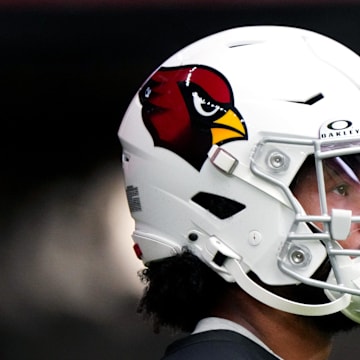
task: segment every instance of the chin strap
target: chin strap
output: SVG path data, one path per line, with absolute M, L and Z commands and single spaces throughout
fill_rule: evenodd
M 232 258 L 227 258 L 223 265 L 224 268 L 231 274 L 238 285 L 247 293 L 259 301 L 273 308 L 298 315 L 313 316 L 322 316 L 338 312 L 343 310 L 349 306 L 351 299 L 351 294 L 344 294 L 328 303 L 320 304 L 305 304 L 292 301 L 279 296 L 263 288 L 247 276 L 247 275 L 241 265 L 239 260 Z

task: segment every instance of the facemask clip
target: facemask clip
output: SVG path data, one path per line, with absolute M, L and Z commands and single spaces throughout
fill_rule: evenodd
M 346 240 L 350 233 L 351 227 L 351 222 L 352 212 L 351 210 L 339 209 L 332 209 L 330 228 L 331 235 L 334 240 Z

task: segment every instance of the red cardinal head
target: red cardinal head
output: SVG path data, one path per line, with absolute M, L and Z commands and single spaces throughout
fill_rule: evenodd
M 167 68 L 163 67 L 153 74 L 140 91 L 139 95 L 142 106 L 142 115 L 144 123 L 154 140 L 154 145 L 169 149 L 183 158 L 198 170 L 200 170 L 207 157 L 207 153 L 213 144 L 222 144 L 230 141 L 247 139 L 247 130 L 240 114 L 234 107 L 233 95 L 230 85 L 224 76 L 214 69 L 198 65 Z

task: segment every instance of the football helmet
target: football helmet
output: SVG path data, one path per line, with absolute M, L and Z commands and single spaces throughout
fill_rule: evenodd
M 222 31 L 191 44 L 172 56 L 150 75 L 132 101 L 121 123 L 119 135 L 123 150 L 122 162 L 130 211 L 136 223 L 133 238 L 137 254 L 145 263 L 173 256 L 187 248 L 227 281 L 236 283 L 251 296 L 274 308 L 301 315 L 320 316 L 341 311 L 354 321 L 360 322 L 360 230 L 360 207 L 350 201 L 359 195 L 360 111 L 360 58 L 351 50 L 328 37 L 303 29 L 278 26 L 248 26 Z M 271 286 L 296 285 L 300 283 L 324 289 L 329 301 L 318 304 L 293 301 L 271 291 Z M 316 272 L 326 261 L 332 266 L 325 279 L 317 278 Z M 250 274 L 254 274 L 261 280 L 256 282 Z

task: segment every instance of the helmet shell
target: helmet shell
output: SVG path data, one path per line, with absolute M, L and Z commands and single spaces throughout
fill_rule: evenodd
M 144 263 L 171 256 L 188 248 L 227 280 L 233 281 L 232 274 L 214 259 L 218 252 L 240 260 L 245 271 L 252 271 L 264 282 L 271 285 L 295 284 L 299 281 L 281 271 L 277 263 L 284 243 L 292 228 L 296 214 L 294 208 L 295 198 L 291 199 L 284 187 L 288 188 L 304 161 L 315 149 L 305 140 L 320 139 L 323 125 L 346 119 L 356 124 L 360 118 L 360 61 L 357 55 L 339 43 L 322 35 L 302 29 L 277 26 L 252 26 L 227 30 L 195 42 L 170 57 L 147 79 L 133 99 L 120 126 L 119 135 L 123 150 L 123 165 L 130 208 L 136 224 L 133 238 L 140 248 Z M 326 250 L 317 239 L 301 243 L 308 254 L 308 264 L 298 271 L 310 278 L 326 257 Z M 214 198 L 232 200 L 239 210 L 223 218 L 215 211 L 209 211 L 208 202 L 198 204 L 197 195 L 209 194 Z M 237 130 L 230 129 L 216 114 L 229 114 L 240 121 Z M 257 175 L 250 167 L 254 160 L 260 169 L 271 174 L 282 186 Z M 271 164 L 276 153 L 286 164 L 280 169 L 273 168 Z M 262 142 L 269 138 L 295 140 L 267 143 Z M 205 135 L 204 124 L 210 124 L 209 135 Z M 312 232 L 302 224 L 301 232 Z M 214 123 L 223 130 L 211 130 Z

